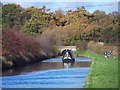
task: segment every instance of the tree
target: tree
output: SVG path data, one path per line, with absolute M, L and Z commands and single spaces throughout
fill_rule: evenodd
M 38 9 L 36 9 L 29 20 L 27 21 L 26 22 L 21 29 L 21 33 L 22 32 L 29 34 L 42 34 L 42 33 L 44 30 L 44 26 L 50 23 L 51 22 L 52 22 L 51 16 L 48 14 Z
M 0 1 L 0 28 L 2 28 L 2 7 L 3 5 Z
M 44 12 L 46 11 L 46 7 L 45 4 L 42 8 Z
M 64 15 L 62 14 L 64 14 L 63 10 L 59 9 L 57 10 L 56 10 L 53 16 L 55 21 L 56 21 L 56 23 L 60 21 L 60 20 Z
M 31 18 L 34 13 L 35 11 L 36 13 L 36 8 L 32 7 L 28 8 L 24 10 L 21 12 L 17 13 L 14 17 L 14 24 L 17 28 L 21 29 L 22 26 L 30 19 L 31 19 Z M 41 9 L 40 11 L 42 11 Z
M 2 10 L 2 17 L 3 21 L 2 19 L 3 27 L 4 28 L 12 28 L 14 25 L 14 18 L 13 20 L 14 15 L 15 15 L 23 10 L 23 9 L 20 5 L 14 4 L 5 4 L 7 5 L 3 5 Z

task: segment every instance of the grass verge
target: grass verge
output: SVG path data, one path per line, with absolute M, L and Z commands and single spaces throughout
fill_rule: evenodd
M 90 68 L 87 78 L 86 77 L 84 88 L 118 88 L 118 59 L 116 58 L 111 57 L 110 59 L 104 57 L 104 55 L 100 55 L 93 53 L 89 51 L 83 52 L 76 51 L 74 54 L 74 56 L 84 56 L 90 58 L 91 58 L 92 62 L 91 66 L 90 67 Z

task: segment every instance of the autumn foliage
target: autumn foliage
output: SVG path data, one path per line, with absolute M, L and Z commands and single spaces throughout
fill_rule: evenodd
M 3 30 L 2 37 L 2 52 L 3 60 L 2 58 L 3 62 L 2 61 L 3 65 L 3 68 L 7 68 L 17 66 L 21 66 L 26 64 L 29 63 L 43 60 L 54 56 L 55 54 L 52 53 L 56 53 L 53 48 L 51 43 L 50 45 L 49 43 L 49 46 L 46 46 L 47 45 L 47 41 L 49 41 L 49 39 L 48 38 L 44 38 L 40 37 L 43 39 L 47 40 L 46 43 L 46 45 L 45 44 L 41 39 L 35 36 L 31 36 L 22 34 L 13 30 L 9 31 L 11 30 Z
M 118 43 L 118 28 L 119 20 L 120 16 L 118 12 L 106 13 L 102 11 L 97 10 L 92 13 L 89 12 L 85 10 L 85 7 L 81 7 L 76 9 L 75 11 L 69 10 L 65 14 L 63 10 L 59 9 L 54 12 L 50 12 L 50 9 L 46 9 L 46 7 L 44 6 L 40 8 L 31 7 L 27 8 L 23 8 L 19 5 L 15 4 L 8 4 L 2 5 L 1 3 L 0 7 L 2 7 L 2 20 L 0 19 L 2 22 L 3 33 L 2 36 L 2 51 L 2 55 L 3 67 L 7 68 L 11 67 L 24 65 L 28 63 L 39 61 L 50 57 L 55 56 L 58 54 L 58 47 L 62 45 L 73 45 L 77 46 L 80 51 L 83 51 L 88 49 L 94 52 L 98 53 L 103 54 L 104 51 L 107 50 L 111 51 L 113 55 L 117 55 L 117 50 L 116 48 Z M 102 46 L 97 43 L 101 42 L 105 44 Z M 111 45 L 113 46 L 108 46 Z

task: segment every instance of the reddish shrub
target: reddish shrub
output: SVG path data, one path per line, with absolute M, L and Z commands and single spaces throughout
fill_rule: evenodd
M 50 45 L 48 44 L 47 46 L 42 44 L 42 40 L 38 37 L 34 36 L 25 35 L 21 33 L 17 32 L 13 30 L 14 31 L 8 30 L 1 30 L 3 31 L 2 36 L 2 56 L 7 60 L 3 60 L 3 66 L 4 64 L 3 68 L 7 66 L 6 64 L 9 64 L 6 62 L 11 62 L 12 65 L 8 65 L 8 69 L 9 67 L 18 66 L 24 65 L 31 62 L 34 62 L 45 59 L 52 56 L 53 55 L 55 54 L 52 54 L 51 56 L 51 54 L 53 50 L 52 45 Z

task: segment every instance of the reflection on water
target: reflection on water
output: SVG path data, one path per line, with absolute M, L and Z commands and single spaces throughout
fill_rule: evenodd
M 70 68 L 68 67 L 72 66 L 72 63 L 63 63 L 63 67 L 66 68 Z
M 76 61 L 73 63 L 66 63 L 60 62 L 63 60 L 60 58 L 54 58 L 52 59 L 51 59 L 41 62 L 28 65 L 24 67 L 20 67 L 12 69 L 7 70 L 3 72 L 2 73 L 3 76 L 10 76 L 14 75 L 25 74 L 29 72 L 33 72 L 45 70 L 58 69 L 69 68 L 82 67 L 80 68 L 86 67 L 90 67 L 91 61 L 88 60 L 88 58 L 76 58 Z

